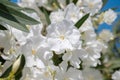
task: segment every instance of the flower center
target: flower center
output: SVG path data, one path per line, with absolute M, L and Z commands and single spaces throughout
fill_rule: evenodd
M 60 38 L 62 40 L 66 39 L 65 38 L 64 35 L 60 35 L 59 39 Z
M 32 49 L 32 54 L 35 55 L 36 54 L 36 50 Z
M 89 3 L 89 7 L 92 8 L 94 7 L 94 4 L 93 3 Z

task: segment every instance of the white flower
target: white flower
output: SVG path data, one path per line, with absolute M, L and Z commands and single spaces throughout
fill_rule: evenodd
M 80 68 L 80 62 L 81 64 L 80 58 L 82 57 L 86 57 L 87 55 L 86 51 L 85 51 L 82 49 L 75 49 L 77 50 L 70 51 L 66 51 L 66 52 L 63 56 L 63 58 L 62 56 L 63 61 L 69 61 L 71 65 L 75 67 L 76 68 Z
M 75 5 L 76 4 L 71 3 L 64 9 L 65 15 L 65 19 L 72 21 L 75 23 L 84 15 L 82 14 L 84 13 L 80 12 L 80 8 Z
M 7 51 L 11 48 L 12 44 L 11 42 L 12 38 L 10 32 L 6 31 L 0 31 L 0 48 L 3 48 L 5 50 L 3 51 L 4 53 L 9 52 Z
M 93 42 L 88 42 L 86 45 L 85 50 L 87 54 L 87 57 L 84 57 L 82 58 L 83 64 L 84 65 L 87 67 L 88 65 L 88 67 L 91 66 L 97 66 L 97 64 L 100 64 L 99 58 L 101 57 L 100 52 L 101 52 L 103 47 L 99 41 L 91 41 Z
M 27 67 L 32 67 L 37 65 L 37 67 L 39 67 L 39 65 L 37 65 L 38 63 L 36 63 L 37 61 L 40 62 L 39 57 L 38 57 L 40 53 L 39 53 L 39 49 L 42 46 L 42 44 L 44 42 L 44 38 L 41 36 L 40 35 L 38 36 L 37 34 L 36 36 L 33 36 L 27 39 L 27 42 L 24 45 L 21 46 L 19 53 L 23 53 L 25 55 L 25 58 L 26 58 L 26 65 Z M 30 61 L 32 61 L 30 62 Z M 32 63 L 31 63 L 32 62 Z
M 97 70 L 92 68 L 85 68 L 84 70 L 83 68 L 83 72 L 82 70 L 84 80 L 103 80 L 103 77 L 101 73 L 99 73 L 101 72 Z
M 102 30 L 103 31 L 99 33 L 99 38 L 106 42 L 107 42 L 113 39 L 114 37 L 111 31 L 110 33 L 110 30 L 106 30 L 108 29 L 104 30 L 106 29 Z
M 114 20 L 115 22 L 116 17 L 117 19 L 117 14 L 111 9 L 110 9 L 104 13 L 104 19 L 103 19 L 105 23 L 109 24 L 110 26 Z
M 99 11 L 102 7 L 102 0 L 82 0 L 82 4 L 83 10 L 85 13 L 91 13 L 89 14 L 93 15 Z
M 89 30 L 94 30 L 91 19 L 90 17 L 81 25 L 80 29 L 79 27 L 80 32 L 85 32 L 86 31 L 87 32 Z
M 65 19 L 68 20 L 73 21 L 71 22 L 75 23 L 84 15 L 82 14 L 84 13 L 80 12 L 80 8 L 75 5 L 72 3 L 71 3 L 68 5 L 67 6 L 64 10 L 65 11 L 60 10 L 53 12 L 50 14 L 50 19 L 52 23 L 60 22 L 61 21 Z
M 61 10 L 57 10 L 59 11 L 52 12 L 50 15 L 50 19 L 52 23 L 54 23 L 62 21 L 64 18 L 64 12 Z
M 26 57 L 26 67 L 33 67 L 40 68 L 40 69 L 45 67 L 44 63 L 37 57 L 33 56 L 30 56 Z
M 72 50 L 78 46 L 80 42 L 79 40 L 80 38 L 80 33 L 78 29 L 76 28 L 75 28 L 74 24 L 73 24 L 70 22 L 66 20 L 63 20 L 62 22 L 55 24 L 50 24 L 52 25 L 48 26 L 47 31 L 47 37 L 48 39 L 47 40 L 50 47 L 52 51 L 58 52 L 59 53 L 63 52 L 68 49 L 68 50 Z
M 18 46 L 16 44 L 15 39 L 11 33 L 12 32 L 6 31 L 2 31 L 1 29 L 0 34 L 0 55 L 3 59 L 8 60 L 14 60 L 15 59 L 17 55 L 16 51 Z
M 112 79 L 115 80 L 119 80 L 120 78 L 120 70 L 116 71 L 112 74 Z
M 96 34 L 93 29 L 93 27 L 90 28 L 89 26 L 88 30 L 87 30 L 84 32 L 83 33 L 81 36 L 81 37 L 84 41 L 84 43 L 90 42 L 96 40 Z
M 29 41 L 26 41 L 34 36 L 35 36 L 43 37 L 41 33 L 42 28 L 42 24 L 37 24 L 39 25 L 27 26 L 28 27 L 30 32 L 28 33 L 24 32 L 14 28 L 12 28 L 12 33 L 15 38 L 20 45 L 23 45 Z M 36 37 L 34 37 L 34 38 L 35 38 Z
M 67 70 L 66 62 L 62 62 L 60 65 L 60 69 L 57 69 L 56 71 L 56 75 L 55 76 L 56 80 L 83 80 L 82 74 L 81 71 L 71 67 Z

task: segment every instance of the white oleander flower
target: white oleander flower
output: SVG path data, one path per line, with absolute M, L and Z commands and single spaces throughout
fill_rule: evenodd
M 62 56 L 63 61 L 69 61 L 71 65 L 75 67 L 76 68 L 80 68 L 80 62 L 81 64 L 80 58 L 83 57 L 81 58 L 86 57 L 87 57 L 88 54 L 86 53 L 87 52 L 82 49 L 76 49 L 72 51 L 66 51 L 66 52 L 63 56 L 63 58 Z
M 57 67 L 53 65 L 49 65 L 49 66 L 44 67 L 46 68 L 34 68 L 36 67 L 30 68 L 31 75 L 30 73 L 28 77 L 26 75 L 26 77 L 30 79 L 28 80 L 57 80 L 55 78 L 56 72 L 58 68 L 59 67 Z M 29 78 L 30 75 L 31 78 Z
M 43 24 L 41 23 L 42 24 L 32 25 L 27 25 L 27 27 L 30 32 L 28 33 L 24 32 L 14 28 L 11 28 L 12 34 L 20 45 L 23 45 L 28 41 L 26 40 L 32 36 L 38 36 L 38 35 L 42 36 L 41 32 L 42 30 Z M 39 21 L 40 21 L 40 19 L 37 15 L 36 13 L 30 13 L 32 14 L 24 13 L 27 14 L 29 16 L 30 16 L 35 19 Z
M 80 8 L 73 4 L 73 3 L 69 3 L 71 4 L 67 5 L 65 9 L 64 10 L 63 12 L 61 9 L 57 11 L 51 13 L 50 15 L 50 19 L 52 23 L 60 22 L 61 21 L 65 19 L 68 20 L 73 21 L 71 22 L 75 23 L 84 15 L 82 14 L 84 13 L 80 12 Z
M 85 13 L 91 13 L 89 14 L 94 15 L 95 13 L 99 13 L 98 12 L 102 7 L 102 0 L 82 0 L 82 4 L 83 10 Z
M 80 34 L 79 30 L 75 27 L 73 23 L 66 20 L 63 20 L 62 22 L 54 24 L 51 24 L 51 25 L 47 27 L 47 42 L 53 52 L 54 51 L 58 53 L 58 54 L 63 52 L 68 49 L 68 50 L 72 50 L 76 48 L 80 43 Z
M 87 67 L 88 66 L 89 67 L 90 66 L 94 66 L 94 67 L 98 65 L 96 64 L 100 64 L 99 58 L 101 57 L 100 52 L 101 52 L 103 47 L 101 43 L 98 41 L 92 41 L 87 43 L 85 48 L 84 48 L 87 54 L 86 53 L 87 57 L 85 57 L 81 58 L 83 62 L 83 65 Z
M 84 39 L 84 43 L 90 42 L 96 40 L 96 34 L 93 29 L 93 27 L 90 28 L 89 26 L 88 30 L 84 31 L 83 34 L 81 33 L 82 34 L 81 37 L 83 41 Z
M 86 80 L 103 80 L 103 77 L 99 70 L 98 70 L 91 68 L 85 68 L 85 70 L 84 68 L 82 72 L 83 74 L 83 79 Z
M 80 12 L 80 8 L 75 5 L 76 4 L 71 3 L 68 5 L 67 6 L 64 10 L 65 14 L 65 19 L 72 21 L 74 22 L 72 23 L 76 23 L 83 15 L 83 14 L 84 13 Z
M 114 22 L 117 17 L 117 14 L 111 9 L 110 9 L 104 13 L 104 19 L 103 19 L 105 23 L 109 24 L 110 26 L 113 22 L 113 20 Z
M 59 11 L 52 12 L 50 15 L 50 19 L 52 23 L 60 22 L 60 21 L 64 20 L 64 12 L 61 10 L 57 10 Z
M 11 60 L 10 61 L 15 59 L 17 55 L 16 52 L 18 46 L 16 46 L 16 44 L 15 39 L 10 31 L 2 31 L 1 29 L 0 34 L 0 55 L 3 59 L 7 60 Z M 14 53 L 15 53 L 15 54 L 14 55 Z
M 89 30 L 94 30 L 92 23 L 90 16 L 81 26 L 79 29 L 81 33 L 86 31 L 87 32 Z
M 56 75 L 55 76 L 56 80 L 83 80 L 83 77 L 81 71 L 76 69 L 76 68 L 69 67 L 71 68 L 67 69 L 67 64 L 66 66 L 67 62 L 63 62 L 58 66 L 60 66 L 59 69 L 56 70 Z
M 113 36 L 112 32 L 109 31 L 111 30 L 106 30 L 108 29 L 104 30 L 106 29 L 102 30 L 99 34 L 99 38 L 104 41 L 107 42 L 113 39 L 114 38 L 114 34 Z
M 115 71 L 112 75 L 112 80 L 119 80 L 120 78 L 120 70 Z
M 74 68 L 69 68 L 68 71 L 59 71 L 56 75 L 56 80 L 84 80 L 82 79 L 82 75 L 81 71 Z
M 28 41 L 23 45 L 22 45 L 20 50 L 19 53 L 23 53 L 25 55 L 26 61 L 26 66 L 29 67 L 35 66 L 37 64 L 36 61 L 39 60 L 38 55 L 39 57 L 40 52 L 39 54 L 39 49 L 42 45 L 43 41 L 44 43 L 44 38 L 42 36 L 38 35 L 34 36 L 32 36 L 26 40 Z M 30 62 L 31 60 L 32 62 L 33 63 Z
M 3 48 L 3 53 L 7 53 L 11 47 L 12 45 L 11 41 L 12 39 L 11 33 L 8 31 L 0 31 L 0 48 Z
M 28 33 L 26 33 L 17 29 L 13 28 L 12 29 L 12 34 L 15 38 L 18 43 L 18 44 L 22 45 L 25 44 L 27 39 Z

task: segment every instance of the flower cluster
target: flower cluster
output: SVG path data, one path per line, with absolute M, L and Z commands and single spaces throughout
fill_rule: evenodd
M 105 23 L 109 25 L 116 19 L 117 15 L 112 9 L 110 9 L 104 12 L 100 12 L 103 3 L 102 0 L 79 0 L 75 3 L 69 0 L 69 4 L 66 4 L 65 0 L 57 0 L 57 2 L 55 2 L 51 0 L 23 0 L 18 4 L 22 7 L 28 7 L 33 9 L 37 11 L 35 12 L 29 13 L 22 11 L 26 14 L 41 22 L 40 24 L 34 25 L 27 25 L 27 29 L 28 28 L 30 32 L 29 33 L 23 32 L 5 24 L 9 30 L 10 31 L 0 31 L 0 44 L 1 48 L 0 49 L 2 58 L 9 61 L 5 63 L 1 73 L 4 72 L 7 67 L 8 66 L 4 66 L 9 64 L 16 59 L 19 54 L 24 54 L 26 61 L 25 66 L 23 70 L 23 75 L 20 80 L 103 80 L 103 76 L 101 72 L 95 68 L 103 63 L 100 61 L 101 55 L 105 54 L 106 51 L 108 47 L 108 42 L 114 38 L 113 34 L 108 30 L 104 30 L 100 33 L 96 35 L 95 28 L 100 24 Z M 46 23 L 45 19 L 42 13 L 39 9 L 41 7 L 49 11 L 49 17 L 50 23 Z M 76 23 L 86 15 L 86 14 L 90 14 L 88 18 L 86 20 L 80 27 L 76 27 Z M 115 72 L 112 76 L 113 80 L 118 80 L 116 76 L 119 76 L 119 72 Z M 18 66 L 13 66 L 16 67 Z

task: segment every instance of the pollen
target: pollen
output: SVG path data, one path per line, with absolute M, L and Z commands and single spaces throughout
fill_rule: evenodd
M 61 35 L 60 38 L 62 40 L 66 39 L 65 38 L 64 35 Z
M 94 7 L 94 4 L 93 3 L 89 3 L 89 7 L 92 8 Z
M 73 14 L 69 15 L 73 18 L 77 17 L 76 16 L 75 13 L 71 13 Z
M 44 72 L 44 75 L 47 77 L 49 77 L 49 72 Z
M 35 55 L 36 54 L 36 50 L 32 49 L 32 54 Z

